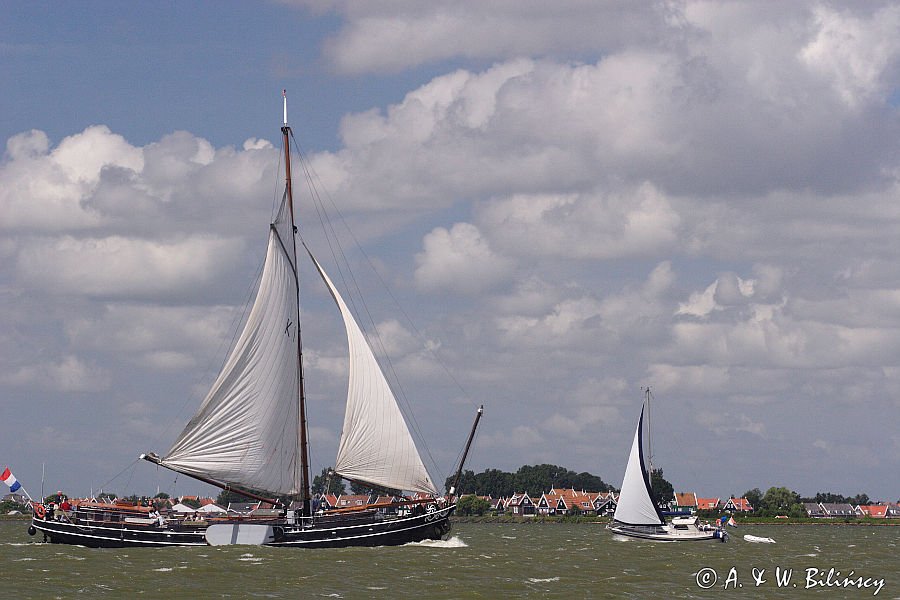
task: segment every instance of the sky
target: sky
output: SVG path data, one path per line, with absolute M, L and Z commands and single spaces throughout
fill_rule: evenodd
M 201 402 L 225 357 L 253 289 L 278 188 L 282 88 L 288 91 L 291 126 L 322 199 L 331 209 L 381 343 L 435 480 L 450 476 L 478 405 L 486 411 L 467 468 L 514 470 L 525 464 L 552 463 L 620 485 L 646 385 L 652 388 L 652 459 L 676 489 L 719 498 L 782 485 L 808 496 L 823 491 L 895 501 L 900 497 L 900 41 L 900 6 L 893 2 L 537 1 L 286 0 L 281 2 L 21 3 L 0 0 L 0 402 L 0 459 L 33 495 L 51 491 L 194 494 L 209 488 L 134 459 L 144 451 L 165 452 Z M 305 264 L 300 274 L 313 473 L 334 462 L 346 394 L 346 343 L 335 308 Z M 332 256 L 313 202 L 297 194 L 300 231 L 329 270 Z

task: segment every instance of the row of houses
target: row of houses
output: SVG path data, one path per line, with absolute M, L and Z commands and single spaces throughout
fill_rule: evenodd
M 492 512 L 520 516 L 586 514 L 606 515 L 614 513 L 619 496 L 613 492 L 596 492 L 578 491 L 573 489 L 552 488 L 539 496 L 531 496 L 527 492 L 515 493 L 508 497 L 494 498 L 490 496 L 476 496 L 488 503 Z
M 701 498 L 694 492 L 674 493 L 674 498 L 668 508 L 673 511 L 678 512 L 690 512 L 692 515 L 698 511 L 721 511 L 734 513 L 737 512 L 751 512 L 755 509 L 746 498 L 737 498 L 731 497 L 727 499 L 717 498 Z
M 804 503 L 804 507 L 809 517 L 818 518 L 860 518 L 864 517 L 877 518 L 900 518 L 900 504 L 892 503 L 869 505 L 854 505 L 847 503 Z
M 496 499 L 489 496 L 477 496 L 489 503 L 491 512 L 522 516 L 547 515 L 592 514 L 600 516 L 608 516 L 614 514 L 618 500 L 618 494 L 611 492 L 591 492 L 568 489 L 553 488 L 539 496 L 532 496 L 527 493 L 517 493 L 510 496 Z M 699 498 L 694 492 L 689 493 L 677 493 L 664 509 L 679 512 L 689 512 L 693 514 L 700 510 L 736 512 L 750 512 L 754 509 L 746 498 L 730 498 L 723 500 L 719 498 Z

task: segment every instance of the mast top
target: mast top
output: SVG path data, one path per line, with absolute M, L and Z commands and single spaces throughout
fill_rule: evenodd
M 287 101 L 286 98 L 286 89 L 283 89 L 283 125 L 288 127 Z

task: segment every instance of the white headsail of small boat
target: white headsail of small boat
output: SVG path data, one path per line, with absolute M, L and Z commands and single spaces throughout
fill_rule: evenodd
M 643 426 L 644 410 L 642 406 L 641 415 L 637 426 L 618 501 L 614 515 L 614 520 L 627 525 L 642 526 L 660 526 L 665 524 L 665 520 L 653 500 L 648 472 L 645 467 L 643 455 Z

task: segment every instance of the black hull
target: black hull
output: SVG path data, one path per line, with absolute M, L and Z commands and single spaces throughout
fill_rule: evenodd
M 313 518 L 310 525 L 287 524 L 283 521 L 243 520 L 239 519 L 216 521 L 220 524 L 235 525 L 246 524 L 271 526 L 275 537 L 264 546 L 303 548 L 332 548 L 390 546 L 443 538 L 452 529 L 449 518 L 456 506 L 452 506 L 431 513 L 385 520 L 338 516 Z M 33 518 L 32 525 L 36 534 L 44 536 L 44 540 L 51 543 L 78 545 L 95 548 L 156 547 L 181 546 L 208 546 L 204 528 L 154 527 L 77 525 L 68 522 Z
M 449 518 L 455 506 L 432 513 L 386 521 L 356 524 L 343 524 L 335 523 L 332 527 L 320 522 L 312 527 L 275 527 L 275 540 L 264 545 L 280 547 L 311 548 L 332 548 L 390 546 L 430 540 L 439 540 L 449 533 L 451 526 Z
M 51 543 L 78 545 L 95 548 L 155 547 L 178 546 L 207 546 L 203 529 L 179 529 L 171 528 L 118 526 L 113 523 L 107 526 L 89 525 L 78 525 L 63 521 L 47 520 L 32 518 L 32 526 L 38 535 L 43 534 L 44 540 Z

